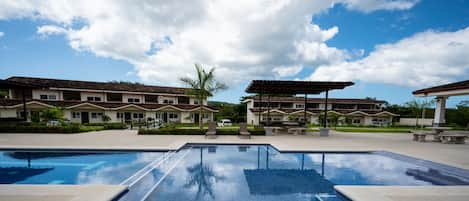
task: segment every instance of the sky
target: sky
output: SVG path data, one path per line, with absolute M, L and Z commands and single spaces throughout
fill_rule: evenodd
M 395 104 L 402 104 L 413 99 L 411 92 L 421 88 L 469 79 L 469 1 L 459 0 L 448 1 L 432 0 L 338 0 L 306 1 L 286 0 L 230 1 L 226 0 L 160 1 L 114 1 L 0 0 L 0 80 L 13 76 L 25 76 L 96 81 L 124 80 L 164 86 L 183 86 L 178 78 L 195 76 L 194 63 L 200 63 L 207 69 L 214 67 L 217 79 L 228 84 L 229 89 L 216 94 L 211 100 L 238 102 L 250 80 L 257 79 L 330 81 L 353 81 L 356 85 L 339 91 L 332 91 L 329 96 L 339 98 L 357 98 L 374 97 Z M 469 96 L 449 97 L 448 106 L 452 107 Z

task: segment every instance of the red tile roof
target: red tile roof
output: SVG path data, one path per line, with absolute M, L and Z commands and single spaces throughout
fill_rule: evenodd
M 421 94 L 425 94 L 439 92 L 443 92 L 457 90 L 465 89 L 469 89 L 469 80 L 465 80 L 467 81 L 462 81 L 448 84 L 436 86 L 428 88 L 417 90 L 413 92 L 411 92 L 415 95 Z
M 190 89 L 186 88 L 170 87 L 155 86 L 139 84 L 118 82 L 102 82 L 80 81 L 72 80 L 50 79 L 46 78 L 24 77 L 18 77 L 14 76 L 7 79 L 9 81 L 47 88 L 53 87 L 58 88 L 86 89 L 93 90 L 125 91 L 132 92 L 160 93 L 179 94 L 184 94 Z
M 109 109 L 113 109 L 129 105 L 133 105 L 141 107 L 149 110 L 161 108 L 165 106 L 172 106 L 179 109 L 184 110 L 193 110 L 199 108 L 199 105 L 177 104 L 140 104 L 122 103 L 100 102 L 66 101 L 53 101 L 33 100 L 28 100 L 27 103 L 34 101 L 38 102 L 57 107 L 68 107 L 75 106 L 80 104 L 87 103 L 101 107 Z M 22 100 L 12 99 L 0 99 L 0 106 L 13 106 L 17 105 L 22 104 Z M 217 109 L 213 107 L 209 106 L 203 106 L 206 108 L 216 111 Z
M 382 100 L 362 99 L 349 99 L 333 98 L 329 98 L 327 103 L 336 103 L 363 104 L 381 104 L 386 102 Z M 270 101 L 273 102 L 304 102 L 304 97 L 281 97 L 275 96 L 277 97 L 270 97 Z M 306 103 L 324 103 L 326 99 L 322 98 L 308 98 Z M 260 100 L 260 96 L 252 96 L 247 98 L 248 99 L 252 99 L 256 100 L 256 102 Z M 262 102 L 267 102 L 268 98 L 267 96 L 263 96 L 262 98 Z

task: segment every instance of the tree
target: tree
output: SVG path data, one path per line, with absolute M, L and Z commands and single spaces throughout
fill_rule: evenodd
M 199 126 L 202 131 L 203 125 L 202 119 L 203 115 L 203 101 L 212 96 L 218 91 L 226 89 L 228 87 L 223 83 L 219 82 L 215 80 L 214 72 L 215 68 L 211 68 L 208 72 L 204 70 L 200 64 L 195 64 L 197 75 L 196 79 L 194 79 L 187 77 L 180 78 L 180 80 L 191 88 L 188 92 L 189 95 L 193 95 L 198 101 L 200 106 L 199 113 Z
M 187 168 L 189 178 L 186 179 L 187 183 L 183 186 L 186 188 L 191 188 L 195 186 L 197 190 L 194 200 L 198 201 L 201 200 L 206 200 L 202 198 L 207 194 L 210 196 L 211 200 L 215 200 L 215 196 L 213 192 L 213 184 L 226 178 L 222 175 L 219 175 L 214 171 L 212 167 L 203 163 L 203 147 L 200 147 L 200 162 L 196 164 Z
M 418 119 L 420 116 L 421 113 L 422 115 L 422 119 L 425 118 L 425 108 L 430 107 L 434 105 L 434 100 L 429 101 L 425 100 L 419 101 L 415 99 L 406 103 L 405 102 L 405 106 L 409 108 L 412 112 L 412 113 L 415 117 L 416 121 L 416 128 L 418 127 L 419 123 Z M 423 122 L 421 125 L 423 129 Z
M 466 130 L 469 130 L 469 101 L 462 101 L 456 106 L 457 108 L 456 112 L 458 117 L 459 118 L 456 118 L 454 123 L 455 123 L 466 128 Z
M 57 107 L 55 107 L 50 109 L 44 110 L 42 111 L 40 116 L 43 120 L 47 122 L 47 121 L 56 120 L 62 120 L 64 115 L 62 109 Z
M 102 121 L 106 123 L 110 121 L 111 119 L 111 117 L 107 116 L 109 115 L 103 114 L 102 119 Z
M 8 95 L 8 91 L 3 89 L 0 89 L 0 99 L 3 99 L 7 97 Z

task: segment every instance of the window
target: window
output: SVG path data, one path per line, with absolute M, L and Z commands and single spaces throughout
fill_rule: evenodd
M 140 101 L 140 99 L 138 98 L 128 98 L 128 102 L 131 103 L 139 103 Z
M 101 97 L 87 97 L 87 100 L 91 102 L 100 102 L 101 101 Z
M 136 119 L 138 118 L 138 113 L 133 113 L 133 118 Z
M 189 97 L 181 96 L 179 97 L 178 98 L 178 104 L 190 104 L 190 98 Z
M 145 95 L 145 102 L 150 103 L 158 103 L 158 96 L 156 95 Z
M 359 119 L 353 119 L 352 122 L 354 124 L 361 124 L 361 120 Z
M 295 108 L 304 108 L 304 104 L 297 104 L 296 103 Z
M 204 119 L 208 119 L 209 118 L 209 114 L 208 113 L 204 113 L 203 116 Z
M 163 103 L 166 104 L 174 104 L 174 100 L 170 99 L 164 99 Z
M 92 114 L 91 112 L 91 118 L 96 119 L 99 117 L 102 117 L 103 115 L 103 113 L 97 113 L 93 112 Z
M 195 105 L 199 105 L 199 100 L 196 99 L 193 101 Z
M 57 96 L 55 95 L 53 95 L 41 94 L 40 97 L 41 100 L 57 100 Z
M 80 92 L 74 91 L 63 91 L 63 99 L 66 100 L 81 100 L 81 96 Z
M 144 118 L 144 117 L 143 113 L 139 113 L 138 116 L 140 119 Z
M 118 119 L 123 118 L 123 113 L 116 113 L 116 118 Z
M 80 118 L 80 112 L 72 112 L 72 118 L 77 119 L 75 118 Z
M 122 102 L 122 94 L 120 93 L 107 93 L 107 101 L 116 102 Z
M 169 113 L 169 118 L 172 119 L 177 119 L 178 118 L 178 114 L 174 113 Z

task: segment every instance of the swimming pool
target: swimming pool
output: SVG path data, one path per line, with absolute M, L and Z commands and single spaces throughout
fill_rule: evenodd
M 121 184 L 128 185 L 130 191 L 120 200 L 160 200 L 169 201 L 192 200 L 218 200 L 222 201 L 241 200 L 290 200 L 294 201 L 313 200 L 345 200 L 334 191 L 333 185 L 469 185 L 469 171 L 386 152 L 358 153 L 282 153 L 268 145 L 188 145 L 180 150 L 173 152 L 95 152 L 91 153 L 81 152 L 2 152 L 0 159 L 0 182 L 5 183 L 54 184 L 58 183 L 71 184 Z

